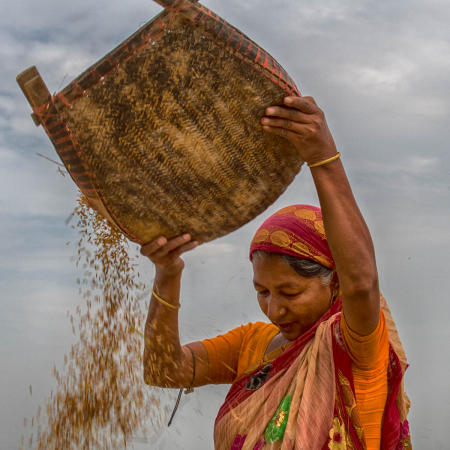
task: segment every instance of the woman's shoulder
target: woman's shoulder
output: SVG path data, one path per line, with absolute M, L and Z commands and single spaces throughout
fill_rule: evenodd
M 245 345 L 250 340 L 257 339 L 261 339 L 265 336 L 275 335 L 278 330 L 276 326 L 271 323 L 259 321 L 255 322 L 251 322 L 241 325 L 215 337 L 203 340 L 203 342 L 226 341 L 230 343 L 232 342 L 236 345 L 241 346 Z
M 251 332 L 259 332 L 267 330 L 278 330 L 278 328 L 273 323 L 269 322 L 258 321 L 256 322 L 250 322 L 242 326 L 249 328 L 247 329 Z
M 381 367 L 386 368 L 389 356 L 389 339 L 384 312 L 380 310 L 379 322 L 376 329 L 368 335 L 363 336 L 352 330 L 346 322 L 344 314 L 341 315 L 340 322 L 340 330 L 344 339 L 345 345 L 348 353 L 353 363 L 361 369 L 373 369 L 377 367 Z
M 255 322 L 250 322 L 244 325 L 242 325 L 244 333 L 244 336 L 246 339 L 261 338 L 265 336 L 269 337 L 269 336 L 273 337 L 278 331 L 278 328 L 274 324 L 266 322 L 259 321 Z
M 271 323 L 261 322 L 256 322 L 245 325 L 246 329 L 246 332 L 242 339 L 239 354 L 238 372 L 237 375 L 238 378 L 245 373 L 253 370 L 260 365 L 264 358 L 268 346 L 272 339 L 279 331 L 277 327 Z
M 241 352 L 246 351 L 254 352 L 260 354 L 260 352 L 263 356 L 269 344 L 276 334 L 279 332 L 278 327 L 271 323 L 263 322 L 256 322 L 245 325 L 246 329 L 245 335 L 243 336 L 241 348 Z

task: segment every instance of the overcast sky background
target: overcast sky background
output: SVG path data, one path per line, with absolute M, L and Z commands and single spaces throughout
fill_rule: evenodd
M 382 288 L 394 314 L 411 365 L 406 375 L 406 386 L 412 401 L 410 419 L 415 449 L 448 449 L 450 412 L 449 252 L 450 246 L 450 123 L 450 2 L 446 0 L 399 0 L 395 1 L 303 0 L 207 0 L 203 3 L 250 36 L 272 54 L 294 78 L 303 94 L 313 95 L 326 114 L 358 200 L 374 237 Z M 0 450 L 17 449 L 25 417 L 30 418 L 54 385 L 50 372 L 53 363 L 60 364 L 73 339 L 66 313 L 79 305 L 73 256 L 75 234 L 64 222 L 74 209 L 77 190 L 71 179 L 60 176 L 55 165 L 36 155 L 40 153 L 56 160 L 57 155 L 41 127 L 36 129 L 30 117 L 30 108 L 14 80 L 19 72 L 36 64 L 50 91 L 57 91 L 161 10 L 151 0 L 58 2 L 54 0 L 2 2 L 0 21 L 0 254 Z M 256 227 L 272 212 L 291 203 L 317 203 L 310 175 L 305 168 L 275 205 L 247 226 L 188 255 L 182 294 L 181 329 L 184 342 L 212 336 L 245 322 L 262 319 L 251 284 L 251 268 L 247 258 L 247 246 Z M 214 386 L 200 389 L 184 398 L 173 427 L 161 431 L 159 441 L 136 444 L 136 448 L 183 449 L 212 449 L 213 421 L 227 388 Z M 153 273 L 151 265 L 143 260 L 142 267 L 150 282 Z M 33 397 L 27 390 L 33 385 Z

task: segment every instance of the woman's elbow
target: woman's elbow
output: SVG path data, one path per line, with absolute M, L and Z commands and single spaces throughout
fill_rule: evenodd
M 162 378 L 164 377 L 159 377 L 154 374 L 156 373 L 153 373 L 144 369 L 144 375 L 143 373 L 144 382 L 146 385 L 154 387 L 170 388 L 174 387 L 168 378 L 164 379 Z
M 343 295 L 348 298 L 361 299 L 374 296 L 372 295 L 379 295 L 379 284 L 378 275 L 376 269 L 367 273 L 360 273 L 348 280 L 344 283 L 342 283 L 341 287 Z

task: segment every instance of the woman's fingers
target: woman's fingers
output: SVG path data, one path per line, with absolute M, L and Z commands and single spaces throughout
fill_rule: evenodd
M 162 236 L 141 247 L 141 253 L 152 261 L 155 265 L 157 274 L 163 277 L 170 277 L 179 276 L 184 267 L 184 260 L 179 256 L 188 251 L 193 249 L 198 245 L 198 241 L 191 241 L 191 236 L 188 234 L 184 234 L 168 240 Z
M 148 257 L 152 254 L 158 250 L 164 245 L 167 243 L 167 239 L 165 237 L 161 236 L 149 243 L 145 244 L 142 246 L 140 251 L 142 255 Z
M 321 111 L 317 106 L 311 97 L 286 97 L 284 100 L 286 106 L 270 106 L 265 110 L 266 115 L 261 120 L 263 127 L 277 128 L 285 131 L 266 129 L 266 131 L 275 132 L 283 136 L 287 136 L 291 132 L 302 135 L 311 131 L 309 125 L 315 126 L 321 119 L 319 115 Z
M 293 122 L 302 123 L 311 123 L 311 115 L 302 112 L 296 109 L 280 106 L 272 106 L 265 109 L 266 117 L 271 118 L 282 118 Z
M 311 163 L 324 160 L 332 155 L 336 153 L 336 147 L 332 136 L 326 122 L 324 113 L 317 105 L 315 101 L 312 97 L 297 97 L 292 96 L 284 98 L 284 105 L 269 106 L 266 110 L 266 115 L 261 118 L 261 122 L 263 130 L 272 134 L 278 135 L 290 141 L 296 149 L 302 160 L 306 162 Z
M 173 264 L 178 260 L 181 260 L 180 257 L 182 254 L 197 247 L 198 243 L 197 241 L 192 241 L 184 244 L 173 249 L 172 251 L 168 252 L 164 249 L 164 253 L 157 252 L 156 254 L 152 255 L 152 259 L 154 263 L 158 265 L 169 266 Z
M 274 127 L 265 125 L 262 126 L 263 130 L 270 133 L 275 134 L 287 139 L 292 140 L 297 138 L 297 140 L 300 136 L 299 134 L 293 131 L 291 131 L 285 128 Z
M 177 257 L 178 257 L 182 254 L 191 250 L 198 246 L 198 242 L 196 241 L 191 241 L 174 250 L 170 253 L 170 256 Z
M 175 259 L 184 252 L 186 248 L 191 249 L 189 245 L 194 243 L 190 242 L 191 238 L 190 234 L 185 234 L 172 239 L 168 241 L 166 245 L 163 246 L 151 255 L 151 259 L 155 262 L 167 260 L 167 261 Z M 195 243 L 192 248 L 199 244 L 195 240 Z M 188 247 L 185 246 L 188 245 Z
M 157 251 L 155 256 L 164 256 L 164 255 L 169 253 L 188 242 L 191 240 L 191 236 L 188 234 L 184 234 L 179 236 L 178 236 L 169 240 L 166 244 Z
M 188 234 L 184 234 L 168 240 L 162 236 L 141 247 L 141 254 L 148 257 L 152 259 L 157 259 L 163 257 L 176 249 L 181 247 L 187 243 L 191 240 L 191 236 Z
M 314 114 L 322 111 L 320 109 L 317 105 L 313 97 L 305 96 L 307 97 L 300 97 L 290 96 L 284 98 L 284 104 L 289 107 L 294 108 L 306 114 Z
M 263 127 L 278 128 L 284 129 L 301 135 L 308 129 L 304 126 L 308 124 L 300 124 L 297 122 L 288 119 L 284 119 L 268 117 L 263 117 L 261 120 Z

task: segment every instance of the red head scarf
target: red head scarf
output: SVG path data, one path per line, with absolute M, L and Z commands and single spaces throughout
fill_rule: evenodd
M 257 231 L 250 245 L 250 260 L 254 251 L 260 250 L 271 253 L 280 253 L 289 255 L 314 261 L 330 269 L 335 269 L 335 264 L 328 245 L 325 234 L 321 211 L 318 207 L 307 205 L 291 205 L 280 210 L 265 220 L 261 226 Z

